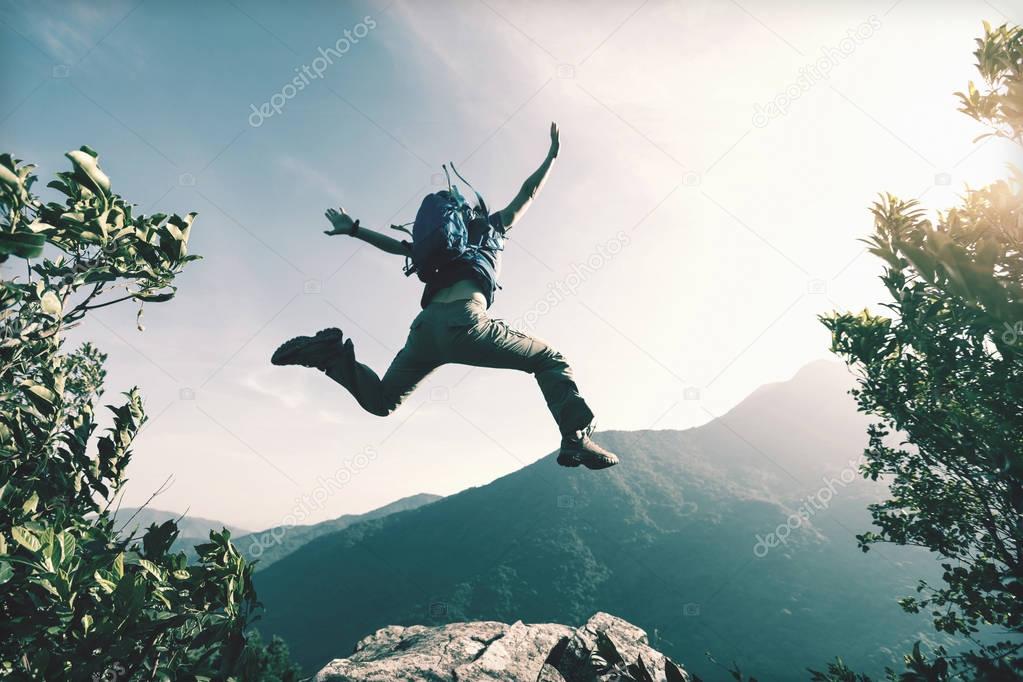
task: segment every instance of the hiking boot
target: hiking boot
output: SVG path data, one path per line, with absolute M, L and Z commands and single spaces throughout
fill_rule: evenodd
M 589 437 L 589 433 L 593 429 L 586 429 L 580 438 L 566 438 L 562 440 L 560 452 L 557 459 L 559 465 L 567 467 L 576 467 L 582 465 L 591 470 L 596 470 L 608 468 L 618 463 L 619 459 L 615 454 L 605 449 L 596 443 Z
M 306 336 L 296 337 L 280 345 L 271 357 L 271 363 L 275 365 L 298 365 L 325 370 L 329 359 L 337 354 L 343 341 L 343 335 L 340 329 L 334 328 L 329 328 L 320 331 L 312 337 Z

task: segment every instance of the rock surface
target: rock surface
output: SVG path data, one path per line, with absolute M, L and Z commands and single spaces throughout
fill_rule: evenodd
M 596 613 L 584 626 L 574 629 L 565 625 L 483 622 L 454 623 L 441 626 L 388 626 L 361 640 L 350 657 L 332 661 L 316 675 L 315 682 L 680 682 L 690 680 L 687 673 L 649 646 L 645 631 L 623 620 L 605 613 Z

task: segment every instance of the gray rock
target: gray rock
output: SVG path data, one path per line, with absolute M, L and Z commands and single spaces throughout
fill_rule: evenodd
M 609 682 L 680 682 L 689 676 L 649 645 L 645 631 L 607 613 L 596 613 L 584 626 L 574 629 L 563 625 L 484 622 L 454 623 L 441 626 L 388 626 L 361 640 L 350 657 L 332 661 L 315 676 L 316 682 Z

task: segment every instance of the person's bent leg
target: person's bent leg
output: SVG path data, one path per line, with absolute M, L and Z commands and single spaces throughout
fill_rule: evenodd
M 389 416 L 414 390 L 419 383 L 440 364 L 425 353 L 414 323 L 405 346 L 395 357 L 383 378 L 379 377 L 375 371 L 355 359 L 354 348 L 350 338 L 343 343 L 324 371 L 327 375 L 346 388 L 366 411 L 379 416 Z
M 617 456 L 593 441 L 590 436 L 594 428 L 594 414 L 580 395 L 568 363 L 564 357 L 541 340 L 511 328 L 506 322 L 489 318 L 481 304 L 472 300 L 452 312 L 449 322 L 446 347 L 446 361 L 477 366 L 514 369 L 533 373 L 563 436 L 557 463 L 566 467 L 584 466 L 590 469 L 603 469 L 616 465 L 619 461 Z
M 569 363 L 564 356 L 541 340 L 514 329 L 502 320 L 489 318 L 480 305 L 468 304 L 466 311 L 458 311 L 450 327 L 451 338 L 448 361 L 466 365 L 520 370 L 533 374 L 563 437 L 580 439 L 594 420 L 594 415 L 580 394 Z

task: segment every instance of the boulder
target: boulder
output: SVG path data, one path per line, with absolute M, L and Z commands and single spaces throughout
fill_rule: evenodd
M 360 641 L 350 657 L 332 661 L 315 676 L 316 682 L 680 682 L 690 680 L 686 672 L 650 646 L 645 631 L 608 613 L 596 613 L 582 627 L 572 628 L 564 625 L 485 622 L 454 623 L 440 626 L 387 626 Z

